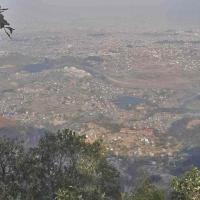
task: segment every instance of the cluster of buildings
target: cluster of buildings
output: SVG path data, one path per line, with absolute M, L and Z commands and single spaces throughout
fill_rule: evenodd
M 24 70 L 23 66 L 12 66 L 12 71 L 5 71 L 4 66 L 0 66 L 0 84 L 7 87 L 0 90 L 0 112 L 3 117 L 14 119 L 26 125 L 32 124 L 38 128 L 57 129 L 68 127 L 87 134 L 89 141 L 104 136 L 108 149 L 118 154 L 123 153 L 152 156 L 167 153 L 171 155 L 178 148 L 173 148 L 162 140 L 167 137 L 168 130 L 173 123 L 187 115 L 187 111 L 179 107 L 186 94 L 194 93 L 193 88 L 199 88 L 200 58 L 200 38 L 198 34 L 192 41 L 188 33 L 175 34 L 174 39 L 171 33 L 160 34 L 160 38 L 154 37 L 150 34 L 133 35 L 126 33 L 119 33 L 91 34 L 77 32 L 73 34 L 68 33 L 63 37 L 52 37 L 44 36 L 39 37 L 30 36 L 31 40 L 18 40 L 14 46 L 4 45 L 5 51 L 0 51 L 0 57 L 12 56 L 15 50 L 22 60 L 31 55 L 34 61 L 40 62 L 45 57 L 55 67 L 42 69 L 38 72 L 32 73 Z M 123 96 L 142 98 L 144 102 L 136 104 L 130 104 L 125 110 L 115 103 L 116 98 Z M 27 60 L 23 61 L 27 66 Z

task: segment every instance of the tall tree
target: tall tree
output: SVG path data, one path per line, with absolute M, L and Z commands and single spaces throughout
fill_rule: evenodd
M 8 140 L 0 139 L 0 199 L 8 200 L 13 199 L 28 200 L 26 199 L 54 200 L 55 198 L 58 200 L 108 200 L 115 200 L 120 199 L 119 174 L 107 161 L 106 154 L 100 140 L 91 144 L 86 142 L 85 136 L 81 136 L 67 129 L 68 130 L 59 131 L 55 134 L 46 134 L 39 142 L 38 146 L 25 151 L 22 146 L 19 145 Z
M 21 145 L 17 144 L 10 140 L 0 138 L 0 199 L 6 199 L 4 200 L 11 199 L 16 199 L 20 196 L 21 185 L 23 181 L 21 182 L 20 164 L 23 159 L 24 153 L 23 147 Z

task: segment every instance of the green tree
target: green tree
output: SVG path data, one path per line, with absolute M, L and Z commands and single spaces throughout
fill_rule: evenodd
M 6 139 L 4 139 L 0 138 L 0 199 L 5 199 L 3 200 L 12 199 L 17 199 L 20 195 L 19 191 L 21 190 L 20 186 L 23 181 L 21 178 L 20 166 L 23 159 L 24 154 L 24 150 L 22 146 L 13 142 L 13 141 Z
M 164 200 L 164 192 L 152 184 L 150 182 L 148 178 L 144 178 L 142 182 L 135 190 L 132 194 L 124 194 L 124 200 Z
M 172 182 L 172 200 L 199 200 L 200 198 L 200 171 L 198 168 L 194 168 L 184 174 L 183 176 L 179 178 L 177 176 Z
M 107 161 L 106 154 L 102 145 L 101 141 L 97 141 L 91 144 L 86 142 L 85 136 L 81 136 L 67 129 L 53 134 L 47 134 L 40 139 L 38 146 L 25 151 L 22 146 L 18 144 L 5 139 L 0 139 L 0 199 L 10 200 L 14 200 L 18 199 L 23 200 L 33 200 L 37 199 L 44 200 L 71 200 L 75 199 L 88 200 L 112 200 L 120 199 L 119 174 Z
M 55 200 L 86 200 L 84 199 L 91 200 L 108 200 L 111 198 L 106 197 L 105 193 L 101 193 L 103 192 L 94 187 L 88 188 L 87 189 L 83 188 L 84 189 L 69 187 L 71 188 L 66 188 L 62 190 L 60 190 L 56 193 L 56 197 Z

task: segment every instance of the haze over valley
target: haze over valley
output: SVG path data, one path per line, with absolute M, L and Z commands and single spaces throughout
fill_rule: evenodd
M 179 173 L 193 165 L 200 166 L 199 158 L 200 148 L 200 63 L 200 5 L 199 0 L 122 0 L 57 0 L 0 0 L 0 5 L 10 8 L 6 15 L 8 20 L 16 30 L 10 41 L 2 31 L 0 37 L 0 134 L 15 138 L 22 138 L 28 146 L 34 146 L 47 129 L 51 131 L 66 128 L 72 129 L 81 134 L 86 134 L 88 142 L 92 142 L 97 139 L 102 139 L 110 155 L 111 162 L 123 172 L 122 181 L 126 190 L 131 180 L 136 179 L 135 171 L 143 169 L 153 175 L 159 175 L 161 184 L 166 185 L 170 177 Z

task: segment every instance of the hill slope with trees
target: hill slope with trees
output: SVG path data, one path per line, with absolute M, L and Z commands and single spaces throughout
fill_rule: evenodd
M 199 200 L 200 196 L 200 172 L 196 167 L 181 177 L 178 177 L 172 180 L 172 187 L 167 191 L 160 190 L 150 182 L 148 178 L 141 180 L 132 192 L 127 193 L 123 193 L 120 188 L 120 174 L 108 161 L 108 156 L 101 141 L 96 141 L 93 143 L 89 143 L 84 135 L 80 135 L 67 129 L 56 133 L 48 133 L 41 138 L 37 146 L 28 149 L 23 147 L 23 143 L 5 138 L 0 138 L 0 199 L 9 200 L 55 200 L 142 200 L 164 200 L 166 195 L 170 190 L 171 196 L 166 199 L 177 200 Z

